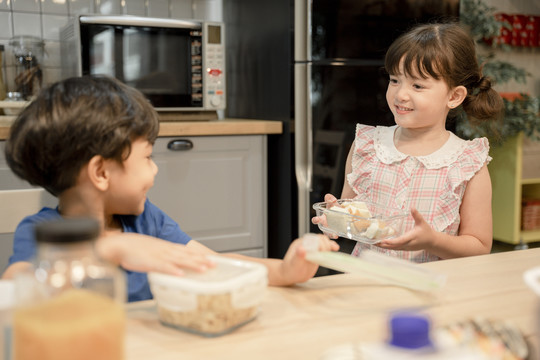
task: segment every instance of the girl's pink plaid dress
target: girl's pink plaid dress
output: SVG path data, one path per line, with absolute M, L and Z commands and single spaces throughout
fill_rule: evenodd
M 451 133 L 447 142 L 438 150 L 427 156 L 409 156 L 398 151 L 393 143 L 394 132 L 397 126 L 387 127 L 375 127 L 357 124 L 355 145 L 352 157 L 352 172 L 347 175 L 347 181 L 356 194 L 356 199 L 384 205 L 409 211 L 411 207 L 415 207 L 436 231 L 457 235 L 460 222 L 460 206 L 468 182 L 482 167 L 490 161 L 488 139 L 482 138 L 466 141 Z M 368 249 L 416 262 L 426 262 L 440 259 L 424 251 L 402 251 L 388 250 L 358 242 L 352 254 L 358 256 L 362 249 Z M 410 230 L 414 225 L 414 221 L 410 213 L 404 225 L 404 231 Z

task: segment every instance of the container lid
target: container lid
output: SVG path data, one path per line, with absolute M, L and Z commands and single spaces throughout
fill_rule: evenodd
M 54 243 L 67 243 L 91 240 L 96 239 L 98 236 L 101 229 L 97 220 L 89 218 L 75 218 L 73 219 L 63 219 L 45 222 L 36 225 L 35 228 L 36 242 Z
M 151 284 L 165 286 L 170 288 L 186 290 L 197 293 L 208 294 L 227 292 L 243 286 L 248 283 L 259 281 L 263 281 L 267 282 L 267 270 L 264 265 L 254 262 L 228 258 L 221 256 L 208 256 L 217 266 L 202 273 L 187 270 L 184 276 L 176 276 L 153 272 L 148 273 L 148 277 Z
M 390 321 L 391 338 L 389 342 L 390 345 L 402 348 L 413 349 L 417 349 L 425 347 L 432 347 L 433 345 L 430 339 L 430 324 L 429 319 L 425 316 L 417 314 L 403 313 L 405 314 L 397 314 L 393 316 Z

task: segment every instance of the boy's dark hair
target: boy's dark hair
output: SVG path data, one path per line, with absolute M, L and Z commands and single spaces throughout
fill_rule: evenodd
M 121 163 L 129 156 L 132 141 L 142 137 L 153 144 L 158 134 L 159 128 L 158 115 L 143 94 L 113 78 L 101 76 L 85 76 L 66 79 L 56 83 L 42 90 L 35 99 L 20 113 L 11 127 L 9 137 L 6 142 L 5 153 L 7 163 L 15 174 L 33 185 L 41 186 L 56 196 L 75 185 L 80 170 L 94 155 L 99 155 L 106 159 L 112 159 Z
M 462 104 L 463 110 L 476 122 L 498 120 L 503 113 L 503 102 L 499 94 L 493 89 L 491 80 L 483 76 L 481 69 L 477 61 L 475 43 L 468 33 L 456 22 L 440 22 L 442 23 L 419 24 L 406 33 L 401 35 L 388 49 L 385 59 L 385 69 L 388 74 L 395 75 L 399 73 L 399 65 L 403 59 L 404 75 L 409 76 L 417 75 L 424 78 L 431 77 L 438 80 L 443 79 L 449 87 L 464 86 L 468 93 Z M 458 110 L 453 108 L 453 112 Z

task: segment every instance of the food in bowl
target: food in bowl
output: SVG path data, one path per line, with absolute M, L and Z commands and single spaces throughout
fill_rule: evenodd
M 167 326 L 210 337 L 226 334 L 256 318 L 267 287 L 267 267 L 257 263 L 227 258 L 220 256 L 211 256 L 217 266 L 203 273 L 188 272 L 182 277 L 157 273 L 148 273 L 149 280 L 152 292 L 156 300 L 160 322 Z
M 371 244 L 379 243 L 381 240 L 393 238 L 401 234 L 404 221 L 409 214 L 401 209 L 394 209 L 366 202 L 350 199 L 341 199 L 331 206 L 324 202 L 317 203 L 312 206 L 316 212 L 316 216 L 326 218 L 326 224 L 319 222 L 319 227 L 323 232 L 330 233 L 334 233 L 339 236 Z

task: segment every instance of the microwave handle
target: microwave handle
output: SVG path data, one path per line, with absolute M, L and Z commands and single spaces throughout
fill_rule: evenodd
M 193 145 L 192 141 L 184 139 L 175 139 L 177 140 L 172 140 L 168 143 L 167 148 L 172 151 L 185 151 L 193 149 Z

